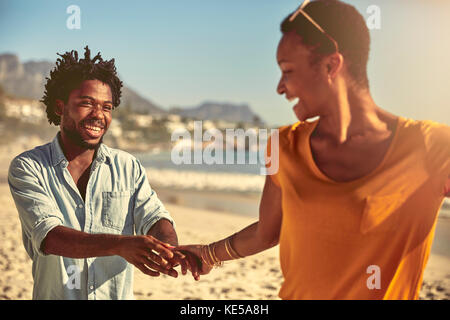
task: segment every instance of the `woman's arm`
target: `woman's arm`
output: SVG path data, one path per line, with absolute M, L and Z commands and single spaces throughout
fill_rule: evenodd
M 281 189 L 274 184 L 271 177 L 266 175 L 266 180 L 260 204 L 259 213 L 259 221 L 258 221 L 235 234 L 231 240 L 231 244 L 236 252 L 241 256 L 246 256 L 253 255 L 273 247 L 278 244 L 281 226 L 282 217 L 281 198 Z M 226 239 L 217 243 L 216 250 L 218 258 L 223 261 L 230 260 L 229 254 L 227 252 L 224 244 Z
M 282 217 L 281 196 L 281 190 L 272 180 L 271 176 L 266 176 L 266 179 L 260 204 L 259 213 L 259 220 L 231 236 L 207 246 L 197 245 L 180 246 L 175 249 L 187 251 L 195 254 L 204 262 L 202 267 L 201 274 L 207 274 L 211 269 L 211 263 L 214 262 L 232 260 L 236 258 L 236 254 L 241 257 L 252 255 L 261 252 L 278 244 L 281 226 Z

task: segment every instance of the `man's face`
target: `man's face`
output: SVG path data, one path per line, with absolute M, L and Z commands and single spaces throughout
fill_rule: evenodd
M 111 89 L 108 85 L 98 80 L 86 80 L 81 83 L 79 87 L 71 92 L 68 98 L 67 104 L 64 104 L 61 119 L 61 125 L 62 133 L 75 144 L 83 148 L 90 149 L 96 149 L 102 141 L 104 135 L 108 129 L 112 119 L 112 110 L 113 106 Z
M 289 101 L 293 101 L 299 98 L 298 103 L 294 106 L 294 110 L 299 120 L 303 121 L 309 118 L 320 115 L 320 107 L 325 100 L 327 94 L 327 78 L 326 73 L 321 72 L 321 65 L 315 67 L 311 66 L 311 52 L 301 42 L 301 37 L 295 33 L 291 32 L 284 35 L 280 41 L 277 52 L 277 60 L 282 73 L 277 89 L 277 91 L 280 95 L 284 94 Z

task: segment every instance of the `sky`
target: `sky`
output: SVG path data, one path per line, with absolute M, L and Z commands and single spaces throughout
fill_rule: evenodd
M 100 51 L 105 59 L 115 58 L 119 74 L 124 83 L 164 109 L 176 106 L 186 107 L 195 106 L 205 101 L 229 102 L 237 104 L 246 103 L 270 125 L 285 125 L 296 121 L 291 104 L 275 92 L 281 74 L 276 62 L 276 48 L 281 36 L 279 29 L 281 21 L 299 6 L 299 1 L 291 0 L 141 0 L 116 1 L 60 0 L 0 0 L 0 53 L 16 53 L 22 62 L 30 60 L 57 60 L 57 53 L 73 50 L 82 51 L 87 44 L 93 53 Z M 376 104 L 397 115 L 417 119 L 429 119 L 450 125 L 449 91 L 450 59 L 450 0 L 344 0 L 356 7 L 367 20 L 373 17 L 373 12 L 366 12 L 372 4 L 379 8 L 380 26 L 370 30 L 372 39 L 368 70 L 371 91 Z M 69 29 L 66 21 L 74 14 L 66 11 L 71 4 L 80 8 L 80 29 Z

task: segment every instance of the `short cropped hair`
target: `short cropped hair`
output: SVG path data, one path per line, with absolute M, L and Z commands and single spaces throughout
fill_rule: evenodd
M 329 35 L 338 43 L 339 51 L 343 56 L 348 68 L 349 73 L 356 85 L 361 88 L 368 89 L 369 85 L 367 74 L 367 66 L 370 48 L 370 34 L 364 18 L 357 10 L 354 6 L 342 2 L 338 0 L 316 0 L 308 4 L 303 10 L 311 16 L 324 30 Z M 331 40 L 321 32 L 301 13 L 291 22 L 289 20 L 293 13 L 292 12 L 281 24 L 281 32 L 284 34 L 294 31 L 301 36 L 303 44 L 312 50 L 312 56 L 311 65 L 316 65 L 326 56 L 335 52 L 335 47 Z
M 70 92 L 79 87 L 82 82 L 86 80 L 99 80 L 110 86 L 112 92 L 113 108 L 117 107 L 120 103 L 122 83 L 117 75 L 114 58 L 108 61 L 102 59 L 100 52 L 91 60 L 89 46 L 85 47 L 84 59 L 78 59 L 78 52 L 74 50 L 61 54 L 57 53 L 61 58 L 57 58 L 56 67 L 52 70 L 45 86 L 45 92 L 41 101 L 46 105 L 46 111 L 48 120 L 50 124 L 59 125 L 61 120 L 59 115 L 56 114 L 56 99 L 62 100 L 67 103 Z

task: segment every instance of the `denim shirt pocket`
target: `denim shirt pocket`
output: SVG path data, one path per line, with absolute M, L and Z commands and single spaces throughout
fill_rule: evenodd
M 103 200 L 102 214 L 101 218 L 103 226 L 109 228 L 122 232 L 125 227 L 130 205 L 131 197 L 131 191 L 115 191 L 109 192 L 102 192 Z

